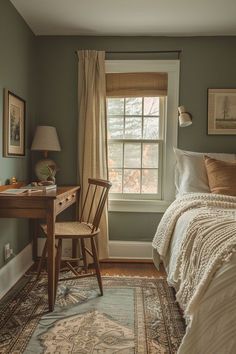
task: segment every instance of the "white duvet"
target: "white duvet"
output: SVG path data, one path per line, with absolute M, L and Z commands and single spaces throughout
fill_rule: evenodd
M 224 263 L 221 268 L 216 271 L 208 287 L 203 295 L 199 304 L 188 320 L 186 332 L 177 354 L 236 354 L 236 256 L 235 252 L 228 262 Z M 176 222 L 168 249 L 165 255 L 160 256 L 155 248 L 154 251 L 154 260 L 157 266 L 159 266 L 160 257 L 165 265 L 167 276 L 168 283 L 178 291 L 180 285 L 179 274 L 179 266 L 177 260 L 179 256 L 182 242 L 184 241 L 185 233 L 190 223 L 199 214 L 199 209 L 195 208 L 186 211 L 181 214 Z

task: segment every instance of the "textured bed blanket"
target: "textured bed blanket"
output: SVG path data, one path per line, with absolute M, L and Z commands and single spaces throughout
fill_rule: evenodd
M 159 225 L 153 241 L 153 247 L 163 259 L 166 257 L 175 225 L 179 217 L 185 212 L 191 209 L 197 209 L 198 211 L 186 230 L 181 246 L 177 261 L 178 265 L 180 286 L 176 295 L 177 299 L 182 307 L 185 311 L 185 315 L 189 316 L 193 314 L 215 273 L 222 263 L 227 262 L 236 250 L 236 197 L 210 194 L 191 193 L 187 194 L 173 202 L 164 215 Z

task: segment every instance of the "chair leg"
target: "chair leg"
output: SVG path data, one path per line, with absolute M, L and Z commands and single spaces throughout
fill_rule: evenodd
M 96 244 L 93 236 L 90 238 L 91 242 L 92 254 L 93 254 L 94 262 L 96 273 L 97 279 L 101 294 L 102 297 L 103 295 L 103 291 L 102 280 L 100 270 L 100 266 L 97 253 L 97 249 Z
M 62 250 L 62 239 L 59 239 L 58 241 L 56 257 L 55 264 L 55 296 L 56 298 L 58 284 L 60 271 L 61 262 Z
M 78 257 L 78 246 L 79 240 L 77 239 L 72 239 L 72 258 L 77 259 Z M 77 260 L 72 262 L 76 263 L 75 264 L 78 269 L 79 265 L 80 267 L 79 260 Z
M 47 240 L 46 238 L 41 258 L 40 258 L 37 270 L 37 275 L 36 280 L 38 280 L 41 274 L 42 270 L 43 262 L 45 261 L 47 252 Z
M 72 239 L 72 258 L 78 258 L 78 240 L 76 239 Z
M 81 241 L 81 249 L 83 260 L 84 270 L 87 271 L 88 269 L 87 258 L 85 248 L 85 244 L 84 239 L 79 240 Z

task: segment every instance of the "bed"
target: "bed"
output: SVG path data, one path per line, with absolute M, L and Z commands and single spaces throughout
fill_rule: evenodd
M 236 354 L 236 196 L 219 193 L 211 193 L 210 179 L 204 160 L 204 154 L 193 153 L 176 150 L 177 166 L 176 183 L 177 197 L 165 213 L 158 227 L 153 242 L 153 256 L 155 264 L 158 268 L 161 261 L 164 265 L 167 273 L 167 282 L 176 289 L 176 298 L 183 312 L 186 323 L 186 332 L 177 354 Z M 207 154 L 212 160 L 217 159 L 231 165 L 233 169 L 236 167 L 234 154 Z

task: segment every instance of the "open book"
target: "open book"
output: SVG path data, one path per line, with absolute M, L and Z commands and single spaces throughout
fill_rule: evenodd
M 29 193 L 42 191 L 37 189 L 31 188 L 32 189 L 26 188 L 28 189 L 24 188 L 17 188 L 15 189 L 7 189 L 0 192 L 0 194 L 9 195 L 16 195 Z

